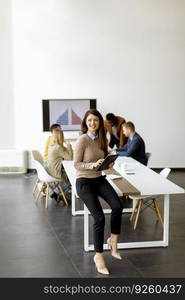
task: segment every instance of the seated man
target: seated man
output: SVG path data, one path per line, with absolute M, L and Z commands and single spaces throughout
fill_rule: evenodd
M 113 148 L 115 144 L 118 147 L 123 147 L 126 141 L 125 136 L 122 130 L 122 125 L 125 121 L 125 119 L 119 116 L 116 116 L 112 113 L 108 113 L 106 116 L 106 120 L 104 121 L 104 125 L 106 132 L 107 133 L 109 134 L 108 138 L 109 142 L 109 147 L 112 148 Z
M 52 124 L 50 128 L 50 130 L 52 134 L 52 135 L 47 138 L 45 146 L 44 155 L 44 161 L 46 162 L 48 159 L 48 153 L 49 145 L 50 147 L 53 143 L 53 132 L 55 129 L 60 130 L 61 130 L 61 128 L 59 124 Z
M 135 127 L 133 123 L 131 122 L 127 122 L 122 125 L 122 129 L 125 136 L 128 137 L 128 141 L 127 142 L 123 148 L 116 149 L 117 154 L 118 154 L 121 156 L 129 156 L 133 158 L 141 163 L 145 165 L 147 164 L 147 159 L 145 153 L 145 144 L 143 140 L 139 134 L 135 132 Z

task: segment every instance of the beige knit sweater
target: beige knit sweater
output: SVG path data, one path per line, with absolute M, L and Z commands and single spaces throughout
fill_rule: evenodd
M 65 149 L 59 145 L 57 145 L 49 146 L 48 155 L 48 159 L 46 167 L 45 167 L 49 174 L 56 178 L 66 179 L 66 175 L 64 171 L 61 170 L 62 166 L 62 160 L 72 160 L 73 155 L 73 151 L 71 146 L 69 143 L 67 146 L 67 150 L 63 150 Z
M 77 171 L 76 174 L 78 179 L 79 178 L 94 178 L 100 176 L 101 176 L 102 172 L 101 171 L 97 171 L 93 168 L 96 161 L 105 157 L 104 151 L 100 148 L 100 143 L 99 139 L 95 139 L 95 140 L 91 139 L 87 134 L 82 134 L 79 138 L 76 144 L 74 152 L 74 165 Z

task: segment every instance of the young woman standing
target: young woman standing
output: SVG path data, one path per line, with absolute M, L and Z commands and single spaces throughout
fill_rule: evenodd
M 111 215 L 111 235 L 108 239 L 107 242 L 111 249 L 112 256 L 118 259 L 122 259 L 117 247 L 118 236 L 120 232 L 122 212 L 123 206 L 118 196 L 111 185 L 110 185 L 105 176 L 102 176 L 102 172 L 97 170 L 102 163 L 108 151 L 108 148 L 102 115 L 96 109 L 92 109 L 87 111 L 82 122 L 82 134 L 77 142 L 74 153 L 74 165 L 77 171 L 76 189 L 79 196 L 89 210 L 94 220 L 94 225 L 93 229 L 94 233 L 94 245 L 96 253 L 94 257 L 94 261 L 98 272 L 109 275 L 109 271 L 106 267 L 103 255 L 104 231 L 105 221 L 105 217 L 98 197 L 101 197 L 108 203 L 112 210 Z M 113 167 L 113 163 L 108 166 Z

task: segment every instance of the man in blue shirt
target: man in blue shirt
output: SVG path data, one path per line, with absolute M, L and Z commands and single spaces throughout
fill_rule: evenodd
M 143 140 L 139 134 L 135 132 L 135 127 L 133 123 L 129 121 L 130 122 L 127 122 L 122 125 L 122 129 L 125 136 L 129 138 L 128 139 L 127 142 L 123 148 L 120 148 L 116 149 L 117 154 L 118 154 L 121 156 L 128 156 L 133 158 L 141 163 L 145 165 L 147 164 L 147 159 L 145 153 L 145 144 Z

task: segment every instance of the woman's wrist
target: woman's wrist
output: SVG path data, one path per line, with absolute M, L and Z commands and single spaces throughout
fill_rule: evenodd
M 96 163 L 93 163 L 93 170 L 95 170 L 97 166 L 96 167 Z

